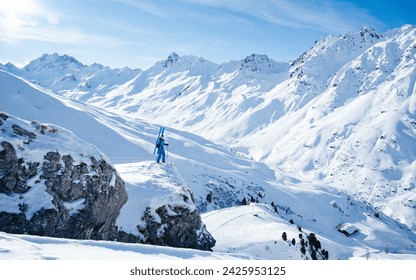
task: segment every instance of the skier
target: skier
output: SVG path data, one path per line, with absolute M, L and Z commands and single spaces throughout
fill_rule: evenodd
M 156 146 L 158 155 L 157 159 L 157 163 L 161 163 L 160 162 L 161 159 L 163 164 L 165 161 L 165 153 L 164 146 L 168 146 L 169 144 L 165 142 L 163 134 L 157 139 Z

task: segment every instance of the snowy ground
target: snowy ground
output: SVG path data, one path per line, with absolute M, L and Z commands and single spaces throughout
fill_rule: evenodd
M 25 235 L 17 235 L 0 232 L 0 260 L 116 260 L 128 259 L 133 260 L 156 260 L 161 259 L 165 260 L 192 259 L 247 259 L 247 257 L 234 254 L 215 253 L 189 249 L 183 249 L 137 244 L 131 244 L 107 241 L 78 240 L 44 237 Z
M 249 204 L 251 205 L 229 208 L 203 214 L 203 220 L 209 230 L 217 241 L 214 251 L 217 252 L 245 254 L 250 256 L 264 259 L 287 260 L 299 260 L 311 258 L 300 253 L 300 244 L 299 233 L 303 234 L 304 239 L 310 231 L 306 230 L 300 232 L 297 227 L 291 224 L 287 221 L 277 216 L 268 206 L 255 204 Z M 388 260 L 399 259 L 407 259 L 416 260 L 415 256 L 416 250 L 403 250 L 397 251 L 397 248 L 388 248 L 376 249 L 372 248 L 362 249 L 362 245 L 358 245 L 359 235 L 349 238 L 342 235 L 334 235 L 332 240 L 323 238 L 321 241 L 323 247 L 329 251 L 329 259 L 384 259 Z M 283 232 L 287 232 L 288 240 L 283 241 L 281 236 Z M 291 242 L 293 237 L 296 242 L 294 246 Z

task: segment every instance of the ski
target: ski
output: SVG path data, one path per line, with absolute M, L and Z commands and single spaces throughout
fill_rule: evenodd
M 160 137 L 160 136 L 164 134 L 165 127 L 161 126 L 159 130 L 159 131 L 156 141 L 153 153 L 153 155 L 155 155 L 157 147 L 157 143 Z

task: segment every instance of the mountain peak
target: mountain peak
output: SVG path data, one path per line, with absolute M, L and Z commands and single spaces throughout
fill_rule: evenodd
M 41 60 L 39 61 L 64 61 L 70 63 L 77 63 L 81 64 L 80 62 L 73 57 L 66 54 L 62 55 L 57 54 L 56 52 L 52 54 L 46 54 L 48 53 L 43 54 L 39 59 Z
M 69 67 L 71 66 L 74 67 L 80 68 L 84 66 L 84 65 L 74 58 L 70 56 L 65 54 L 64 55 L 60 55 L 56 52 L 52 54 L 44 54 L 40 57 L 39 58 L 32 61 L 27 65 L 26 64 L 25 68 L 27 71 L 40 70 L 46 68 Z
M 361 37 L 365 37 L 367 35 L 371 37 L 373 37 L 377 39 L 382 38 L 383 36 L 377 33 L 374 28 L 373 28 L 369 26 L 363 26 L 360 33 Z
M 270 68 L 272 68 L 276 66 L 276 62 L 270 59 L 267 55 L 264 54 L 262 55 L 254 53 L 241 60 L 241 68 L 244 68 L 249 70 L 253 72 L 264 71 Z
M 165 68 L 170 66 L 171 65 L 172 65 L 181 60 L 181 58 L 177 53 L 173 52 L 172 52 L 164 62 L 163 67 L 165 67 Z
M 10 71 L 14 71 L 14 70 L 18 69 L 15 65 L 10 62 L 7 62 L 4 66 L 6 70 Z
M 264 54 L 262 55 L 253 53 L 242 60 L 243 63 L 249 63 L 253 62 L 260 63 L 268 62 L 269 60 L 269 58 Z
M 403 31 L 416 29 L 416 25 L 408 24 L 406 24 L 402 26 L 401 29 L 402 31 L 403 29 Z

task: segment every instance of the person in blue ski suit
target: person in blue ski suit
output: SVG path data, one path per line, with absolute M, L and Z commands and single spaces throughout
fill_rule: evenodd
M 157 152 L 158 153 L 157 162 L 158 163 L 159 163 L 161 159 L 163 164 L 165 161 L 165 151 L 164 146 L 168 146 L 170 144 L 166 143 L 165 142 L 164 137 L 162 134 L 157 141 L 156 148 L 158 149 Z

